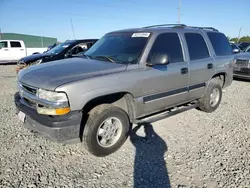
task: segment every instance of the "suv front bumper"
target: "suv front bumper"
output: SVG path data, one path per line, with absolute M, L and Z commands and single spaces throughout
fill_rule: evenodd
M 72 143 L 79 142 L 80 140 L 80 132 L 82 117 L 82 113 L 78 111 L 71 112 L 68 114 L 61 116 L 55 116 L 41 115 L 37 113 L 36 109 L 34 109 L 23 104 L 21 101 L 22 100 L 19 94 L 20 93 L 16 93 L 14 98 L 17 112 L 17 115 L 21 110 L 25 115 L 24 124 L 26 127 L 34 132 L 37 132 L 54 141 L 64 143 Z
M 240 70 L 234 70 L 233 75 L 236 79 L 237 78 L 250 79 L 250 68 L 240 68 Z

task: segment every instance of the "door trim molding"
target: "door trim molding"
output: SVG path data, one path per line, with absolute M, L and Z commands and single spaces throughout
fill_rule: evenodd
M 197 89 L 202 88 L 206 86 L 206 83 L 201 83 L 193 85 L 192 85 L 188 87 L 185 87 L 172 90 L 168 91 L 155 94 L 151 95 L 150 95 L 143 97 L 143 102 L 146 103 L 158 100 L 164 98 L 179 94 L 191 91 Z

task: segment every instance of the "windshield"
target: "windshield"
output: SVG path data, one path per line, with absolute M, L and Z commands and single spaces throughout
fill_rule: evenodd
M 237 49 L 238 49 L 236 45 L 234 44 L 230 44 L 232 48 L 232 50 Z
M 47 52 L 47 53 L 58 54 L 63 51 L 63 50 L 75 42 L 73 41 L 67 41 L 65 42 L 60 44 L 56 46 L 48 51 Z
M 115 61 L 116 63 L 133 64 L 137 63 L 145 47 L 149 37 L 150 33 L 115 33 L 113 34 L 109 34 L 104 36 L 95 43 L 85 54 L 86 55 L 92 58 L 94 58 L 100 56 L 105 56 Z
M 243 52 L 250 44 L 250 43 L 241 43 L 239 46 L 239 47 Z

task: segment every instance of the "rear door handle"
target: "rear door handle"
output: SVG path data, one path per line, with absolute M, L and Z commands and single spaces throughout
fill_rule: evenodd
M 4 49 L 4 51 L 8 51 L 8 49 Z
M 22 51 L 25 49 L 20 49 Z
M 187 74 L 188 72 L 188 68 L 182 68 L 181 70 L 181 74 Z
M 213 68 L 213 64 L 211 63 L 209 64 L 207 64 L 207 69 L 212 69 Z

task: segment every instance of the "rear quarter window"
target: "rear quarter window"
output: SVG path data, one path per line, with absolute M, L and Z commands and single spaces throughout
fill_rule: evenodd
M 223 56 L 230 55 L 234 54 L 232 52 L 232 47 L 231 47 L 229 42 L 225 35 L 221 33 L 209 32 L 207 34 L 210 41 L 212 45 L 216 55 L 219 56 Z

